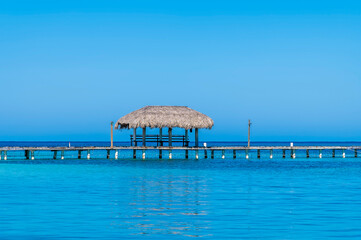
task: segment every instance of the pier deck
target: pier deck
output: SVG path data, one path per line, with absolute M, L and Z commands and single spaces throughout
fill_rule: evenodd
M 167 154 L 166 158 L 173 159 L 172 151 L 182 152 L 182 158 L 188 159 L 189 158 L 200 159 L 200 151 L 203 158 L 208 158 L 208 154 L 211 158 L 215 158 L 215 152 L 221 153 L 220 157 L 223 159 L 230 156 L 234 158 L 240 157 L 240 151 L 247 160 L 251 157 L 251 151 L 253 157 L 259 158 L 263 157 L 266 150 L 269 154 L 269 158 L 273 159 L 274 153 L 278 153 L 280 157 L 285 158 L 288 156 L 292 158 L 296 158 L 296 154 L 302 153 L 306 158 L 315 157 L 315 154 L 311 155 L 310 151 L 317 151 L 317 157 L 322 158 L 323 151 L 326 152 L 331 153 L 330 157 L 340 157 L 345 158 L 347 152 L 349 158 L 351 152 L 353 157 L 358 157 L 361 153 L 361 146 L 275 146 L 253 146 L 249 147 L 245 146 L 218 146 L 208 147 L 156 146 L 136 146 L 102 147 L 88 147 L 0 147 L 0 160 L 11 160 L 13 155 L 15 159 L 28 159 L 33 160 L 37 157 L 35 153 L 46 153 L 41 155 L 44 159 L 44 156 L 50 159 L 62 159 L 69 158 L 65 153 L 68 152 L 77 152 L 77 157 L 70 157 L 70 158 L 87 159 L 91 159 L 92 155 L 97 155 L 97 158 L 118 159 L 124 159 L 129 158 L 138 159 L 136 158 L 146 159 L 146 154 L 148 151 L 157 152 L 156 157 L 162 159 L 165 150 Z M 120 156 L 119 152 L 132 150 L 132 154 L 129 156 Z M 141 156 L 137 156 L 137 152 L 141 152 Z M 12 155 L 7 154 L 11 151 Z M 101 152 L 106 151 L 106 154 Z M 99 155 L 100 152 L 104 155 Z M 83 154 L 85 151 L 86 155 Z

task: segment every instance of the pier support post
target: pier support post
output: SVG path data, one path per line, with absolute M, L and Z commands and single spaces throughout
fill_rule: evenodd
M 309 153 L 309 149 L 306 149 L 306 158 L 309 158 L 310 157 Z
M 214 150 L 212 148 L 211 153 L 211 159 L 214 159 Z
M 87 158 L 89 161 L 90 157 L 90 150 L 87 150 Z
M 345 150 L 343 148 L 342 152 L 342 156 L 344 159 L 346 155 L 345 154 Z
M 31 160 L 34 160 L 35 159 L 34 155 L 34 151 L 31 151 Z
M 159 153 L 159 159 L 162 159 L 162 150 L 160 148 Z
M 107 150 L 107 159 L 111 158 L 110 157 L 110 150 Z
M 78 150 L 78 159 L 81 159 L 81 150 Z
M 197 149 L 195 152 L 195 156 L 198 161 L 199 158 L 199 153 Z
M 57 157 L 57 151 L 55 149 L 53 152 L 53 159 L 55 160 Z
M 7 151 L 5 149 L 4 154 L 4 160 L 7 160 Z
M 61 153 L 61 160 L 65 159 L 64 158 L 64 150 L 62 150 Z
M 169 159 L 172 159 L 172 150 L 169 150 Z
M 0 160 L 2 160 L 2 151 L 0 151 Z
M 270 159 L 274 158 L 273 157 L 273 149 L 271 149 L 270 152 Z
M 282 150 L 283 154 L 283 158 L 287 157 L 286 156 L 286 150 L 284 149 Z
M 233 158 L 236 159 L 236 150 L 233 150 Z
M 114 124 L 112 120 L 111 122 L 111 148 L 113 148 L 113 124 Z
M 257 149 L 257 157 L 259 160 L 261 156 L 260 152 L 260 149 Z
M 225 159 L 225 150 L 223 148 L 222 153 L 222 159 Z
M 354 150 L 355 156 L 356 159 L 358 157 L 357 150 L 357 149 Z
M 246 158 L 247 159 L 249 159 L 249 150 L 247 149 L 245 150 Z
M 291 158 L 293 159 L 297 158 L 296 157 L 295 149 L 291 149 Z
M 133 159 L 136 159 L 136 151 L 137 150 L 133 149 Z
M 204 158 L 207 159 L 208 158 L 207 154 L 207 150 L 205 148 L 204 153 Z
M 332 157 L 335 158 L 335 149 L 333 149 L 332 152 Z
M 118 150 L 116 150 L 115 153 L 115 158 L 117 161 L 118 157 Z
M 322 158 L 322 150 L 320 148 L 319 153 L 319 158 Z
M 146 156 L 145 151 L 145 149 L 143 149 L 142 152 L 142 159 L 144 160 Z
M 189 156 L 188 155 L 188 150 L 185 150 L 185 157 L 187 160 Z
M 25 150 L 25 157 L 28 161 L 29 157 L 29 150 Z
M 134 146 L 137 146 L 136 135 L 136 128 L 134 128 L 133 131 L 133 138 Z

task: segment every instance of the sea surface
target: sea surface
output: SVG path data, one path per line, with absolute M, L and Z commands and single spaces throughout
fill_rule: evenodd
M 213 159 L 186 160 L 181 158 L 159 160 L 150 156 L 145 160 L 122 159 L 116 160 L 99 158 L 88 160 L 69 159 L 61 160 L 44 159 L 26 160 L 21 159 L 0 161 L 0 239 L 178 239 L 361 239 L 361 152 L 356 159 L 351 151 L 343 159 L 339 155 L 333 159 L 329 153 L 325 153 L 322 159 L 315 157 L 307 159 L 300 153 L 295 159 L 288 158 L 284 159 L 277 153 L 272 160 L 265 154 L 259 159 L 252 157 L 248 161 L 242 156 L 222 158 L 218 155 Z M 0 146 L 66 146 L 69 142 L 0 142 Z M 295 143 L 295 145 L 361 145 L 361 143 Z M 107 145 L 102 142 L 83 143 L 75 142 L 72 146 Z M 208 143 L 216 145 L 245 145 L 245 143 Z M 259 145 L 282 145 L 268 142 Z

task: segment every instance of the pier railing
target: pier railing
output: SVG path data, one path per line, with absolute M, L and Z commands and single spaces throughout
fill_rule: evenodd
M 173 154 L 177 152 L 177 158 L 184 159 L 231 158 L 257 159 L 264 158 L 290 158 L 294 159 L 300 156 L 303 158 L 323 158 L 326 152 L 328 157 L 334 158 L 338 157 L 345 158 L 354 157 L 356 158 L 361 155 L 361 146 L 295 146 L 291 147 L 281 146 L 257 146 L 253 147 L 231 146 L 199 147 L 192 147 L 176 146 L 172 147 L 166 146 L 150 146 L 146 147 L 140 146 L 125 146 L 121 147 L 0 147 L 0 160 L 23 159 L 29 160 L 40 159 L 132 159 L 138 159 L 157 158 L 162 159 L 164 154 L 164 158 L 174 159 Z

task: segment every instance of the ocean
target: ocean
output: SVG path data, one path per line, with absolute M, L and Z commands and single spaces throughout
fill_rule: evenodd
M 272 160 L 266 154 L 259 159 L 252 157 L 248 160 L 241 156 L 223 159 L 217 154 L 214 159 L 158 159 L 150 157 L 145 160 L 121 159 L 117 160 L 100 158 L 88 160 L 69 159 L 59 160 L 45 159 L 25 160 L 21 159 L 0 161 L 0 239 L 181 239 L 201 238 L 206 239 L 361 239 L 361 153 L 357 159 L 350 153 L 344 158 L 339 157 L 333 158 L 326 152 L 321 159 L 316 157 L 306 158 L 301 154 L 294 159 L 288 157 L 284 159 L 277 153 Z M 0 146 L 67 146 L 69 142 L 0 142 Z M 338 145 L 349 146 L 361 144 L 356 142 L 331 143 L 327 142 L 295 143 L 293 145 Z M 107 146 L 108 142 L 71 142 L 72 146 Z M 245 142 L 209 142 L 207 146 L 218 145 L 245 145 Z M 280 145 L 289 146 L 289 142 L 258 142 L 253 145 Z M 128 143 L 115 143 L 119 145 Z

